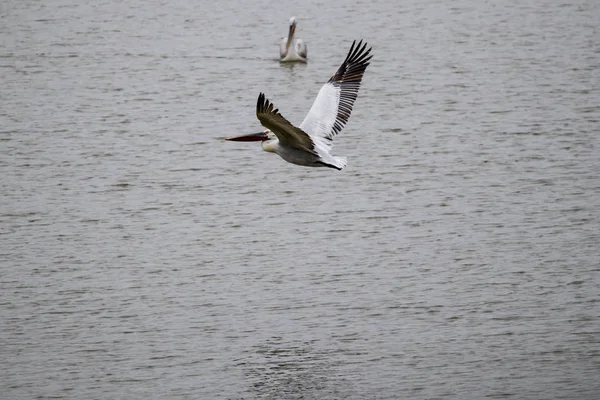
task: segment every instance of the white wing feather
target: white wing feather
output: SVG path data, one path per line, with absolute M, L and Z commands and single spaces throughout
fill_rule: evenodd
M 349 118 L 352 110 L 353 104 L 357 97 L 363 75 L 372 56 L 368 56 L 372 48 L 366 49 L 367 44 L 360 41 L 357 46 L 355 40 L 346 58 L 337 71 L 320 90 L 316 99 L 300 127 L 305 132 L 310 135 L 318 149 L 327 153 L 331 151 L 333 137 L 342 130 Z
M 322 86 L 309 112 L 299 127 L 305 132 L 309 134 L 317 147 L 322 147 L 325 151 L 330 152 L 332 147 L 332 142 L 329 136 L 333 129 L 336 119 L 338 108 L 341 89 L 328 82 Z

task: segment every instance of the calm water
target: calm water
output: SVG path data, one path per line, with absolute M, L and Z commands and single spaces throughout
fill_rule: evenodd
M 7 0 L 0 5 L 0 183 L 0 388 L 3 398 L 146 399 L 595 399 L 600 389 L 600 136 L 600 4 L 595 1 L 440 1 L 298 2 L 116 1 L 100 2 Z M 349 157 L 345 171 L 301 168 L 261 151 L 258 144 L 224 142 L 222 137 L 260 130 L 253 108 L 262 90 L 293 123 L 300 123 L 321 86 L 336 69 L 354 38 L 368 40 L 375 54 L 348 126 L 336 140 L 335 154 Z M 308 43 L 309 64 L 283 67 L 275 59 L 290 15 L 298 16 L 298 35 Z

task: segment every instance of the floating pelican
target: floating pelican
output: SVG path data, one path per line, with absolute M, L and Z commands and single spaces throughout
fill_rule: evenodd
M 362 44 L 362 39 L 358 44 L 354 41 L 346 58 L 337 71 L 320 90 L 315 101 L 304 120 L 299 127 L 293 125 L 281 115 L 271 102 L 261 92 L 258 98 L 256 110 L 258 119 L 267 130 L 257 133 L 229 138 L 225 140 L 240 141 L 260 141 L 264 151 L 276 153 L 287 162 L 299 165 L 315 167 L 328 167 L 340 170 L 346 166 L 346 158 L 330 155 L 333 137 L 342 130 L 349 118 L 352 110 L 353 104 L 356 99 L 363 75 L 372 57 L 369 54 L 372 48 L 366 49 L 367 43 Z
M 290 24 L 289 29 L 288 38 L 283 38 L 280 44 L 280 62 L 295 62 L 297 61 L 302 62 L 307 62 L 307 47 L 302 39 L 294 39 L 294 35 L 296 27 L 296 21 L 295 17 L 291 17 L 289 21 Z

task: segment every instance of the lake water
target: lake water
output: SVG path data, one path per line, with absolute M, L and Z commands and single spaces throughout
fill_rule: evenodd
M 321 2 L 103 1 L 98 2 L 9 0 L 0 4 L 0 176 L 0 391 L 5 399 L 596 399 L 600 390 L 600 30 L 600 3 L 593 1 L 394 1 Z M 255 115 L 256 98 L 262 90 L 292 123 L 300 124 L 321 86 L 342 62 L 353 39 L 366 39 L 374 50 L 349 124 L 335 140 L 334 154 L 349 157 L 345 170 L 299 168 L 261 150 L 259 144 L 226 142 L 223 137 L 261 130 Z M 291 14 L 298 18 L 297 35 L 308 43 L 308 65 L 279 65 L 277 48 Z

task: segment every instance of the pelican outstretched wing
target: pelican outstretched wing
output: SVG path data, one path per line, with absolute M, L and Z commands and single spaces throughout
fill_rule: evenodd
M 279 113 L 278 109 L 274 108 L 274 105 L 261 92 L 258 98 L 256 111 L 257 117 L 263 126 L 272 131 L 277 137 L 283 146 L 287 146 L 306 151 L 316 154 L 314 143 L 310 136 L 301 129 L 293 125 Z
M 345 60 L 336 72 L 320 90 L 309 112 L 300 126 L 301 131 L 306 132 L 320 144 L 324 145 L 329 150 L 334 136 L 340 132 L 348 121 L 359 90 L 363 75 L 372 57 L 370 53 L 372 48 L 366 49 L 367 43 L 361 40 L 358 44 L 354 41 Z

